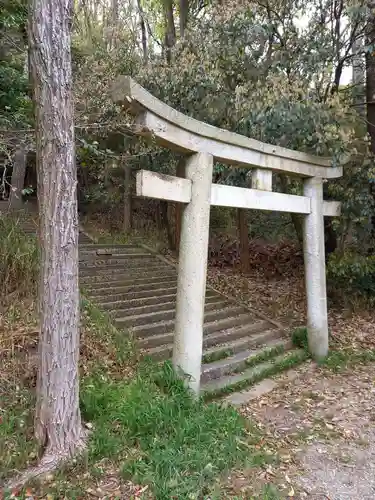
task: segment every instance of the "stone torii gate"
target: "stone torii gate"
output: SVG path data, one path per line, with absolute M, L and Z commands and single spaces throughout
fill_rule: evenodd
M 183 203 L 180 239 L 173 363 L 176 369 L 188 376 L 188 385 L 195 393 L 199 393 L 200 383 L 209 229 L 210 205 L 296 213 L 304 214 L 303 238 L 307 309 L 308 342 L 311 353 L 317 359 L 326 357 L 328 350 L 328 333 L 324 233 L 324 216 L 340 216 L 340 203 L 323 201 L 323 180 L 342 177 L 342 167 L 331 167 L 331 159 L 318 157 L 260 142 L 198 121 L 179 112 L 157 99 L 130 78 L 120 76 L 113 87 L 113 99 L 136 116 L 137 134 L 142 135 L 152 135 L 159 144 L 186 154 L 185 171 L 183 178 L 142 170 L 137 173 L 137 195 Z M 213 165 L 215 160 L 228 164 L 252 168 L 252 189 L 212 184 Z M 272 171 L 302 177 L 305 191 L 303 196 L 272 192 Z

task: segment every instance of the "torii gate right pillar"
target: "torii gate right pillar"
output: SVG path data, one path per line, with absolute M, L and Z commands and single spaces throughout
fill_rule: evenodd
M 311 199 L 311 212 L 304 217 L 303 241 L 304 251 L 305 281 L 307 300 L 307 320 L 308 340 L 309 350 L 315 359 L 322 359 L 328 354 L 328 322 L 326 288 L 325 252 L 324 241 L 323 185 L 322 178 L 311 177 L 304 181 L 304 195 Z

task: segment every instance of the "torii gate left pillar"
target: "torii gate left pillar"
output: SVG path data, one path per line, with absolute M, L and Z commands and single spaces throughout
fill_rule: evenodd
M 176 370 L 189 376 L 188 384 L 194 393 L 199 393 L 203 344 L 202 346 L 204 315 L 207 265 L 212 176 L 213 166 L 213 156 L 205 153 L 199 153 L 186 158 L 185 171 L 185 178 L 191 181 L 191 201 L 183 207 L 182 211 L 177 290 L 176 313 L 175 333 L 173 355 L 173 364 Z

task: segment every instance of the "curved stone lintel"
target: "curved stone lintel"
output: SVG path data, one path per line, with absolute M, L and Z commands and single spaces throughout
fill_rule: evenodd
M 259 167 L 306 177 L 335 178 L 342 176 L 342 167 L 332 167 L 330 158 L 319 157 L 265 143 L 204 123 L 181 113 L 154 97 L 146 90 L 129 77 L 119 76 L 112 89 L 112 96 L 114 101 L 122 105 L 139 117 L 138 122 L 143 132 L 150 132 L 155 135 L 158 142 L 174 149 L 192 153 L 202 152 L 211 154 L 219 161 L 252 167 Z
M 145 135 L 149 134 L 154 136 L 159 144 L 186 153 L 207 153 L 214 156 L 215 160 L 228 164 L 246 167 L 258 167 L 271 170 L 277 172 L 290 174 L 303 177 L 336 178 L 342 176 L 342 167 L 330 167 L 314 165 L 308 162 L 278 155 L 265 153 L 258 150 L 215 140 L 192 133 L 148 111 L 141 111 L 137 117 L 137 122 L 139 133 Z

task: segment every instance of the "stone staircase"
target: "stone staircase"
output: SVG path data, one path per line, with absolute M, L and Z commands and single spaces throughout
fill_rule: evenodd
M 173 348 L 174 325 L 177 277 L 177 270 L 172 263 L 142 246 L 132 245 L 86 244 L 80 244 L 80 282 L 86 296 L 111 316 L 117 328 L 129 332 L 133 337 L 142 353 L 160 361 L 171 357 Z M 293 350 L 290 340 L 286 338 L 282 328 L 271 320 L 265 318 L 233 300 L 224 296 L 208 286 L 206 293 L 202 369 L 201 382 L 202 391 L 208 395 L 219 396 L 242 390 L 263 378 L 279 371 L 290 368 L 304 359 L 304 352 Z
M 81 288 L 86 296 L 111 317 L 116 327 L 126 335 L 131 334 L 142 354 L 149 356 L 158 361 L 167 360 L 172 356 L 177 285 L 177 270 L 173 263 L 144 246 L 135 244 L 120 245 L 95 243 L 81 230 L 79 236 L 79 274 Z M 249 388 L 264 378 L 290 368 L 307 358 L 305 352 L 292 348 L 291 342 L 280 325 L 230 298 L 223 295 L 208 286 L 206 290 L 201 387 L 203 394 L 210 398 L 223 397 L 232 404 L 237 405 L 246 401 Z M 26 233 L 35 234 L 37 227 L 37 216 L 25 213 L 19 218 Z

